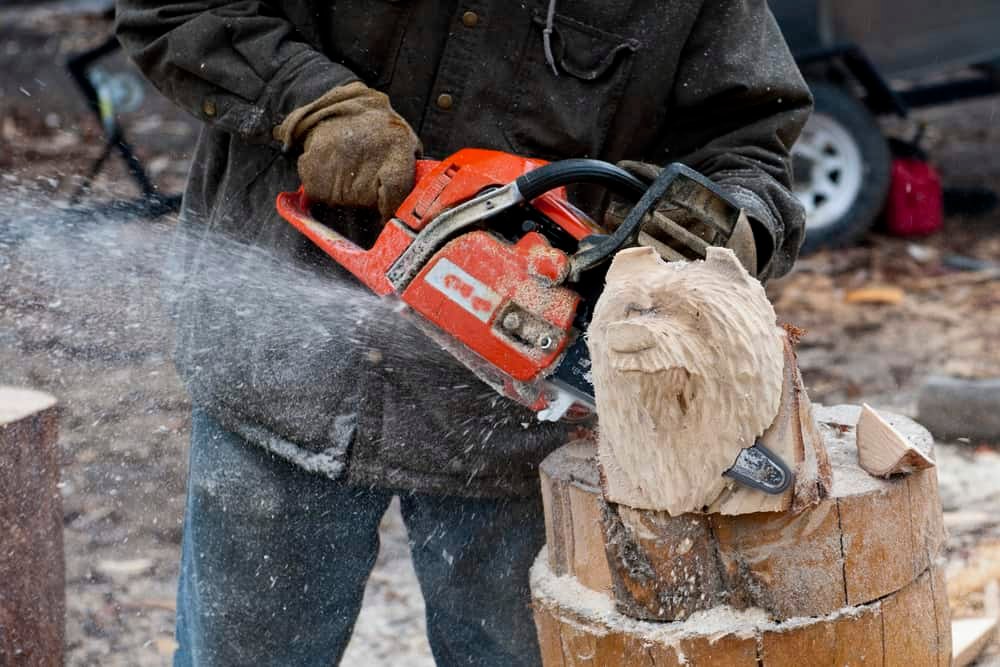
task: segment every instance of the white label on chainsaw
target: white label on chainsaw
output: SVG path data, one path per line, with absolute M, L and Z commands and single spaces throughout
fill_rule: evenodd
M 450 300 L 456 303 L 483 322 L 487 322 L 501 301 L 500 295 L 493 291 L 484 284 L 447 259 L 441 259 L 436 264 L 426 275 L 425 281 L 442 293 Z

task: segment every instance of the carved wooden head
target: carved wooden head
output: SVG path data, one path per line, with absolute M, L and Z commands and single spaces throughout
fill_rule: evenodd
M 664 509 L 672 515 L 706 508 L 732 483 L 721 475 L 731 466 L 742 448 L 751 446 L 771 423 L 778 409 L 782 381 L 784 332 L 775 325 L 775 315 L 760 283 L 749 275 L 729 249 L 710 248 L 705 261 L 666 263 L 650 248 L 630 248 L 619 253 L 613 261 L 588 334 L 600 428 L 599 457 L 610 500 L 648 509 Z

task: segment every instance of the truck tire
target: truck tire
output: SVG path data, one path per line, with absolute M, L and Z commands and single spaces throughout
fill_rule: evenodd
M 865 234 L 874 222 L 884 205 L 890 183 L 891 155 L 888 143 L 874 118 L 862 103 L 844 89 L 831 83 L 812 81 L 810 86 L 815 99 L 815 111 L 805 127 L 799 140 L 792 148 L 795 193 L 806 209 L 806 231 L 802 254 L 824 247 L 836 247 L 849 245 Z

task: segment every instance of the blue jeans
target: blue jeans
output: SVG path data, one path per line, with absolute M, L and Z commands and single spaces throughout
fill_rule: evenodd
M 353 488 L 305 471 L 234 435 L 202 411 L 193 414 L 191 455 L 178 602 L 176 667 L 223 665 L 329 666 L 338 663 L 349 640 L 379 545 L 378 525 L 394 494 L 383 489 Z M 478 499 L 402 494 L 401 512 L 408 529 L 414 564 L 425 601 L 429 640 L 437 665 L 536 665 L 541 663 L 530 608 L 528 569 L 545 539 L 540 499 Z

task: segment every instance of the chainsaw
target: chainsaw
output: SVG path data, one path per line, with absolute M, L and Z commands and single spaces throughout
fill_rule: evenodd
M 534 411 L 542 421 L 581 419 L 593 414 L 595 405 L 589 357 L 584 338 L 610 259 L 625 246 L 650 245 L 668 259 L 701 259 L 709 245 L 722 245 L 729 238 L 741 212 L 712 181 L 679 162 L 666 167 L 651 185 L 613 164 L 586 158 L 551 162 L 483 149 L 463 149 L 441 161 L 418 160 L 414 188 L 367 250 L 318 220 L 303 189 L 278 195 L 277 212 L 374 293 L 401 301 L 422 330 L 496 391 Z M 743 450 L 727 476 L 771 494 L 787 489 L 792 475 L 783 461 L 758 443 Z M 626 200 L 637 202 L 617 230 L 604 230 L 570 202 L 565 187 L 585 184 L 602 187 Z M 646 215 L 656 208 L 667 216 Z

